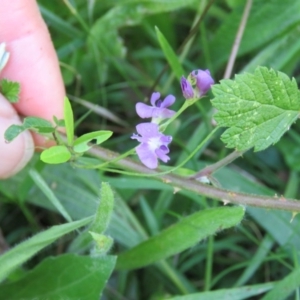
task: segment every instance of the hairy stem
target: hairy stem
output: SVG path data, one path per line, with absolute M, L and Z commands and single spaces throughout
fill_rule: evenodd
M 248 194 L 230 191 L 204 184 L 192 178 L 188 178 L 173 174 L 166 174 L 154 178 L 167 184 L 173 186 L 175 191 L 181 190 L 188 190 L 197 194 L 223 201 L 230 202 L 235 204 L 246 205 L 264 208 L 277 209 L 295 212 L 300 212 L 300 201 L 292 199 L 288 199 L 283 197 L 272 197 Z M 123 158 L 114 163 L 115 166 L 123 169 L 147 175 L 148 174 L 155 174 L 159 173 L 159 170 L 152 170 L 137 162 L 129 158 Z M 119 154 L 100 147 L 94 147 L 88 151 L 89 154 L 103 160 L 108 161 L 112 160 L 119 156 Z

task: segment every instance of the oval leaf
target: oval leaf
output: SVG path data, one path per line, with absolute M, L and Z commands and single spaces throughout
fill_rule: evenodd
M 89 143 L 93 140 L 96 140 L 95 144 L 98 145 L 110 138 L 113 133 L 112 131 L 96 131 L 94 132 L 88 133 L 81 136 L 77 139 L 75 140 L 74 145 L 74 151 L 81 153 L 86 151 L 92 147 L 92 145 L 87 144 Z
M 41 153 L 40 158 L 43 162 L 50 164 L 57 164 L 66 162 L 71 158 L 71 154 L 68 149 L 64 146 L 54 146 L 50 148 L 45 150 Z
M 20 134 L 25 130 L 23 126 L 21 125 L 11 125 L 5 132 L 4 136 L 6 141 L 7 142 L 11 142 L 13 140 Z
M 27 117 L 24 119 L 23 126 L 24 128 L 36 131 L 40 133 L 49 133 L 54 132 L 54 129 L 52 123 L 47 120 L 37 117 Z
M 116 258 L 113 256 L 91 257 L 87 256 L 80 256 L 72 254 L 65 254 L 57 257 L 51 257 L 44 260 L 36 267 L 19 280 L 0 287 L 0 300 L 35 299 L 100 299 L 100 296 L 113 270 Z

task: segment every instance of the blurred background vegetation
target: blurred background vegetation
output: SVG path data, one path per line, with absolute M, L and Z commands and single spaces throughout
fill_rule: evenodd
M 96 130 L 106 129 L 114 131 L 114 136 L 103 145 L 122 154 L 137 145 L 130 137 L 139 121 L 135 111 L 135 102 L 148 100 L 153 90 L 158 91 L 164 96 L 172 93 L 178 99 L 172 108 L 178 109 L 184 101 L 178 81 L 170 68 L 157 40 L 155 26 L 162 32 L 179 57 L 187 76 L 194 69 L 209 69 L 216 82 L 222 79 L 241 19 L 246 1 L 240 0 L 213 1 L 201 0 L 39 0 L 40 9 L 50 31 L 59 59 L 67 93 L 72 103 L 77 123 L 76 133 L 80 134 Z M 33 167 L 40 172 L 73 219 L 80 219 L 93 213 L 97 205 L 100 181 L 108 181 L 115 190 L 116 204 L 109 231 L 115 242 L 111 253 L 116 254 L 137 244 L 179 220 L 184 216 L 205 208 L 223 204 L 185 191 L 173 195 L 172 188 L 151 179 L 137 178 L 93 170 L 75 170 L 66 164 L 59 166 L 44 166 L 36 157 L 28 168 L 13 178 L 0 182 L 0 223 L 6 245 L 0 246 L 4 249 L 43 229 L 64 221 L 28 174 L 28 169 Z M 246 217 L 240 226 L 211 237 L 192 248 L 165 261 L 165 266 L 157 264 L 134 271 L 118 271 L 114 272 L 104 292 L 103 299 L 162 299 L 168 296 L 251 285 L 258 295 L 264 289 L 258 285 L 283 279 L 299 263 L 300 223 L 298 215 L 292 222 L 290 213 L 248 207 Z M 258 64 L 282 71 L 295 78 L 299 83 L 300 27 L 300 0 L 254 0 L 235 64 L 233 74 L 253 71 Z M 260 153 L 250 151 L 229 166 L 215 174 L 222 187 L 255 194 L 272 195 L 276 194 L 299 199 L 300 139 L 299 121 L 283 138 L 279 143 Z M 171 146 L 171 165 L 175 165 L 189 154 L 212 129 L 211 94 L 192 108 L 187 110 L 167 131 L 175 137 Z M 47 256 L 68 252 L 87 253 L 91 246 L 79 241 L 77 234 L 73 232 L 42 252 L 27 264 L 25 268 L 31 268 Z M 218 137 L 184 166 L 195 171 L 230 154 Z M 227 299 L 260 299 L 245 293 L 238 298 Z M 196 23 L 195 34 L 186 42 L 187 37 Z M 263 286 L 267 290 L 272 286 Z

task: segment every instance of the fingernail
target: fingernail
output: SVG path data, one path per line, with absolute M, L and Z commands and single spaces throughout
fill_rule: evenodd
M 13 108 L 1 94 L 0 96 L 0 179 L 7 178 L 15 174 L 19 171 L 28 163 L 32 156 L 34 151 L 34 145 L 32 137 L 30 133 L 26 131 L 21 134 L 15 139 L 12 142 L 8 143 L 5 141 L 4 134 L 8 127 L 14 124 L 19 125 L 22 123 Z

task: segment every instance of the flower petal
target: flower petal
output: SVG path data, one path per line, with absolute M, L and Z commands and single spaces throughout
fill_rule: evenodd
M 161 144 L 166 146 L 167 145 L 170 143 L 171 143 L 172 139 L 172 136 L 167 136 L 162 134 L 160 138 L 160 142 Z
M 155 108 L 153 109 L 152 118 L 157 118 L 162 119 L 171 118 L 175 113 L 176 112 L 165 108 L 161 109 L 163 108 Z
M 136 152 L 141 162 L 147 167 L 151 169 L 153 169 L 157 168 L 158 164 L 158 160 L 155 153 L 149 149 L 148 144 L 144 143 L 143 143 L 136 147 Z
M 165 153 L 165 151 L 160 148 L 159 148 L 155 150 L 155 153 L 159 159 L 166 163 L 169 159 L 170 161 L 170 157 Z
M 151 96 L 151 97 L 150 101 L 151 105 L 155 107 L 156 105 L 155 106 L 156 101 L 160 98 L 160 93 L 158 92 L 153 92 Z
M 139 117 L 144 118 L 151 118 L 153 113 L 153 110 L 154 108 L 150 106 L 140 102 L 139 101 L 136 105 L 136 111 L 139 116 Z
M 137 132 L 143 137 L 148 138 L 159 135 L 159 129 L 157 124 L 153 123 L 141 123 L 136 126 L 136 128 Z
M 166 96 L 162 103 L 161 102 L 160 108 L 165 108 L 170 106 L 174 103 L 176 98 L 172 95 L 167 95 L 169 96 Z

